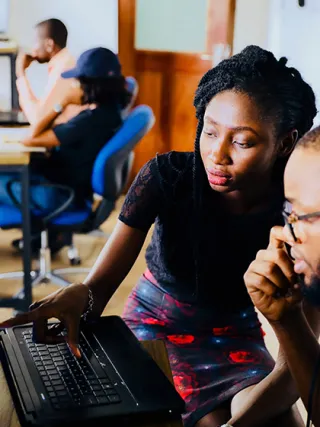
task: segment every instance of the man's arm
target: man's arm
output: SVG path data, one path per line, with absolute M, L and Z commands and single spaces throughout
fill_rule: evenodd
M 274 227 L 270 234 L 270 242 L 267 250 L 258 252 L 256 259 L 250 266 L 245 275 L 245 282 L 250 296 L 255 306 L 268 320 L 273 327 L 278 338 L 291 374 L 307 409 L 308 400 L 311 383 L 317 359 L 320 352 L 320 348 L 314 331 L 318 332 L 318 320 L 319 314 L 316 309 L 301 303 L 303 298 L 293 268 L 293 264 L 286 252 L 284 243 L 289 242 L 282 227 Z M 313 421 L 316 427 L 320 427 L 320 407 L 319 384 L 317 381 L 315 392 L 315 402 L 313 414 Z M 306 319 L 307 314 L 310 324 Z
M 318 341 L 310 327 L 302 310 L 297 310 L 291 314 L 293 315 L 287 316 L 278 322 L 270 322 L 285 353 L 286 360 L 297 386 L 299 393 L 306 408 L 308 411 L 309 396 L 311 386 L 317 363 L 319 363 L 320 351 L 320 347 Z M 313 403 L 313 408 L 312 419 L 315 427 L 320 427 L 320 375 L 318 374 L 315 385 Z
M 33 146 L 50 148 L 61 145 L 54 132 L 50 128 L 55 119 L 59 116 L 59 112 L 52 110 L 44 116 L 38 123 L 30 128 L 30 132 L 27 138 L 26 138 L 21 142 L 26 146 Z
M 292 405 L 297 401 L 300 396 L 300 391 L 297 387 L 286 359 L 286 351 L 281 342 L 275 368 L 270 374 L 254 387 L 252 391 L 247 395 L 245 400 L 242 405 L 237 404 L 235 408 L 232 412 L 232 417 L 229 423 L 236 427 L 262 425 L 263 421 L 270 420 L 289 410 Z M 304 303 L 304 314 L 310 329 L 315 336 L 319 336 L 320 330 L 320 313 L 313 307 Z
M 16 73 L 17 79 L 16 83 L 19 96 L 19 102 L 22 109 L 28 120 L 31 125 L 38 125 L 39 121 L 50 112 L 57 103 L 71 92 L 72 81 L 69 79 L 63 79 L 57 72 L 49 78 L 45 91 L 42 97 L 39 100 L 34 94 L 26 75 L 26 70 L 34 59 L 30 56 L 23 53 L 18 55 L 16 63 Z M 81 111 L 81 107 L 78 105 L 66 105 L 66 108 L 58 118 L 60 123 L 64 123 L 66 122 L 75 116 Z M 74 66 L 73 62 L 69 60 L 70 69 Z M 52 124 L 57 124 L 55 120 Z
M 31 147 L 44 147 L 49 149 L 60 145 L 60 142 L 53 131 L 54 130 L 47 130 L 35 137 L 29 137 L 25 139 L 22 141 L 23 145 Z
M 20 106 L 28 120 L 30 124 L 34 123 L 38 107 L 39 101 L 34 94 L 32 90 L 28 80 L 26 76 L 26 70 L 34 60 L 31 56 L 26 54 L 22 52 L 18 54 L 16 61 L 16 78 L 17 76 L 16 84 L 19 96 L 19 102 Z
M 55 131 L 52 130 L 53 124 L 57 118 L 60 114 L 59 112 L 54 110 L 55 109 L 50 109 L 47 113 L 40 118 L 37 123 L 30 127 L 29 136 L 23 141 L 22 141 L 24 145 L 29 146 L 37 146 L 49 148 L 55 147 L 60 145 L 60 141 L 57 136 Z M 81 89 L 77 88 L 70 88 L 69 90 L 59 102 L 62 110 L 71 102 L 76 105 L 81 105 L 82 93 Z M 73 131 L 72 134 L 81 132 L 81 129 L 74 129 L 78 127 L 73 124 L 70 126 Z M 72 135 L 70 129 L 66 131 L 66 135 L 69 140 L 72 140 Z M 57 126 L 60 127 L 67 127 L 68 124 Z M 70 124 L 72 123 L 70 120 Z

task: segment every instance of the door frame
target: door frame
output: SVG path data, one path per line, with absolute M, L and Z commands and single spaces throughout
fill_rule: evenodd
M 225 43 L 229 45 L 232 55 L 234 31 L 234 24 L 236 4 L 236 0 L 208 0 L 208 11 L 206 35 L 206 51 L 198 54 L 202 55 L 206 54 L 212 57 L 212 46 L 216 43 Z M 124 75 L 128 75 L 135 76 L 136 72 L 135 28 L 136 22 L 136 0 L 118 0 L 118 53 L 122 66 Z M 221 23 L 221 14 L 227 18 L 225 24 Z M 220 13 L 216 13 L 218 9 Z
M 207 0 L 208 6 L 206 36 L 206 46 L 204 52 L 177 52 L 135 49 L 136 9 L 136 0 L 118 0 L 118 44 L 119 58 L 122 65 L 123 75 L 136 77 L 139 85 L 137 104 L 146 104 L 151 106 L 157 119 L 154 126 L 151 130 L 135 148 L 135 159 L 132 171 L 132 178 L 136 175 L 142 166 L 157 153 L 164 153 L 172 150 L 181 151 L 193 150 L 194 131 L 196 127 L 196 118 L 193 110 L 185 109 L 188 104 L 192 105 L 193 96 L 200 78 L 213 66 L 213 61 L 220 61 L 226 53 L 231 54 L 233 42 L 234 22 L 236 0 Z M 182 124 L 185 129 L 185 134 L 181 135 L 180 129 Z M 224 50 L 227 44 L 228 49 Z
M 136 68 L 135 63 L 136 59 L 135 48 L 135 32 L 136 4 L 136 0 L 118 0 L 118 53 L 120 61 L 122 65 L 123 75 L 127 76 L 131 76 L 135 77 L 136 73 Z

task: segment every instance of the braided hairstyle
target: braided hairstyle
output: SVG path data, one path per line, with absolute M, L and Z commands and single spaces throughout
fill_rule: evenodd
M 310 86 L 303 80 L 300 74 L 295 68 L 287 67 L 287 58 L 277 60 L 272 53 L 257 46 L 248 46 L 240 53 L 223 61 L 204 75 L 200 81 L 194 99 L 194 104 L 198 121 L 194 151 L 193 179 L 194 219 L 195 240 L 194 245 L 195 255 L 196 287 L 195 296 L 197 300 L 199 289 L 199 249 L 202 199 L 205 180 L 205 173 L 200 154 L 200 137 L 202 132 L 206 107 L 214 96 L 223 91 L 230 90 L 248 95 L 256 104 L 260 111 L 261 117 L 268 119 L 274 124 L 274 131 L 277 137 L 284 136 L 293 130 L 297 130 L 298 138 L 302 137 L 313 125 L 313 120 L 317 112 L 314 93 Z M 279 183 L 282 183 L 284 169 L 288 158 L 277 161 L 275 167 Z

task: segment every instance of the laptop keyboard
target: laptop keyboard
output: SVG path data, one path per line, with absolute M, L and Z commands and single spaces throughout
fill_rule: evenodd
M 58 410 L 72 407 L 113 404 L 118 404 L 121 399 L 109 377 L 103 368 L 100 362 L 106 358 L 104 352 L 96 345 L 93 349 L 86 339 L 82 336 L 80 340 L 80 349 L 82 356 L 79 360 L 72 353 L 66 343 L 55 345 L 35 344 L 32 339 L 32 331 L 23 331 L 23 336 L 29 351 L 40 375 L 50 401 L 54 409 Z

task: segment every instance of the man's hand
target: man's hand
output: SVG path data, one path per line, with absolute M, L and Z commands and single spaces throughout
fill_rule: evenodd
M 35 59 L 30 55 L 27 54 L 23 52 L 20 52 L 17 57 L 16 62 L 16 77 L 18 78 L 24 75 L 25 73 L 25 71 Z
M 244 280 L 251 299 L 259 311 L 271 322 L 280 321 L 285 315 L 301 306 L 300 304 L 302 297 L 293 267 L 293 262 L 289 257 L 285 249 L 285 244 L 284 228 L 280 227 L 274 227 L 271 231 L 268 249 L 259 251 L 257 255 L 256 260 L 252 262 L 244 276 Z

